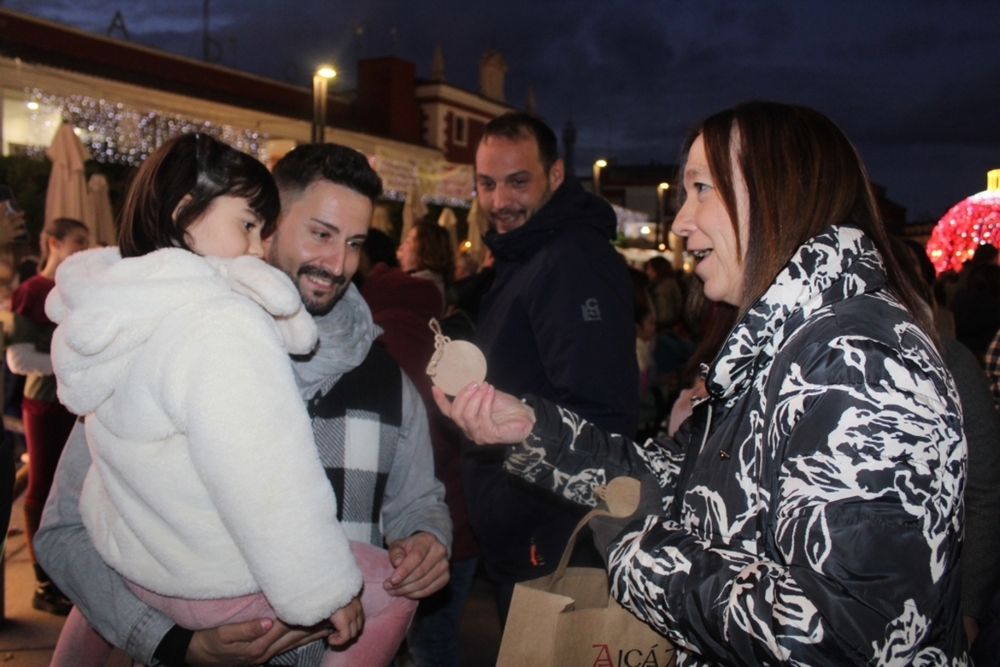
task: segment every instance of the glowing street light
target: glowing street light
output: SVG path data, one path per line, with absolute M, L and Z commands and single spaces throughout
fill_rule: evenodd
M 608 162 L 604 159 L 597 159 L 593 165 L 593 175 L 594 193 L 599 196 L 602 196 L 600 178 L 602 169 L 608 166 Z
M 328 90 L 328 82 L 337 75 L 335 69 L 328 65 L 321 65 L 314 74 L 313 79 L 313 118 L 311 142 L 316 143 L 324 142 L 324 129 L 326 122 L 326 117 Z
M 666 211 L 666 206 L 664 194 L 669 190 L 670 186 L 669 182 L 662 182 L 657 185 L 657 240 L 662 241 L 666 240 L 666 234 L 664 230 L 665 215 Z

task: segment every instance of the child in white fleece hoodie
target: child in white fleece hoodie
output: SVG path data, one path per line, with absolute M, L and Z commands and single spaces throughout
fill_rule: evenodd
M 333 624 L 329 644 L 341 646 L 358 636 L 364 619 L 360 598 L 362 576 L 351 550 L 365 564 L 386 552 L 348 541 L 337 520 L 336 498 L 315 450 L 309 418 L 298 392 L 287 355 L 308 353 L 316 343 L 316 328 L 290 278 L 263 262 L 262 238 L 273 230 L 280 208 L 277 188 L 263 164 L 205 135 L 184 135 L 168 142 L 141 165 L 121 215 L 120 247 L 79 253 L 60 267 L 46 310 L 58 327 L 51 346 L 60 399 L 70 410 L 85 417 L 86 435 L 93 462 L 81 492 L 80 509 L 87 530 L 104 560 L 126 578 L 139 596 L 191 631 L 271 615 L 293 625 Z M 370 635 L 345 651 L 300 651 L 295 664 L 370 664 L 373 643 L 385 640 Z M 79 634 L 81 616 L 67 625 Z

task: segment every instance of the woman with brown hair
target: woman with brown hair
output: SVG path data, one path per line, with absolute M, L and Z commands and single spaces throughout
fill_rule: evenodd
M 34 557 L 33 538 L 39 527 L 42 513 L 62 450 L 76 419 L 60 402 L 56 395 L 56 381 L 49 356 L 49 344 L 55 325 L 45 313 L 45 300 L 54 287 L 56 270 L 67 257 L 89 246 L 89 231 L 83 222 L 69 218 L 56 218 L 45 225 L 39 239 L 41 255 L 37 274 L 21 284 L 11 295 L 11 309 L 40 327 L 44 337 L 35 343 L 23 343 L 11 346 L 6 355 L 12 372 L 27 376 L 22 403 L 22 408 L 28 457 L 28 484 L 24 505 L 26 538 L 35 571 L 37 583 L 31 605 L 36 609 L 59 615 L 68 615 L 72 605 L 39 565 Z
M 507 469 L 581 504 L 596 504 L 595 488 L 620 475 L 643 476 L 643 503 L 627 520 L 600 521 L 594 528 L 606 548 L 613 595 L 627 608 L 681 648 L 678 664 L 966 664 L 959 605 L 962 493 L 965 480 L 965 443 L 956 391 L 936 346 L 930 315 L 889 251 L 861 160 L 845 135 L 826 116 L 805 107 L 754 101 L 713 115 L 694 129 L 684 147 L 683 202 L 672 230 L 686 237 L 707 297 L 737 307 L 740 316 L 705 375 L 708 397 L 673 437 L 637 443 L 603 431 L 553 404 L 529 396 L 525 404 L 484 384 L 464 388 L 450 405 L 439 392 L 438 402 L 477 443 L 522 443 L 508 453 Z
M 431 280 L 441 291 L 444 309 L 450 300 L 449 293 L 453 282 L 455 262 L 454 250 L 451 246 L 450 238 L 446 229 L 435 224 L 426 222 L 419 222 L 413 226 L 398 248 L 397 255 L 401 269 L 416 277 Z

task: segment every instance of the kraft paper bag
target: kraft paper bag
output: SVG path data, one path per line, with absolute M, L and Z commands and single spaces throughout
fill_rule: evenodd
M 610 596 L 607 573 L 598 568 L 569 568 L 567 563 L 575 545 L 577 532 L 597 513 L 612 514 L 601 510 L 594 510 L 583 518 L 571 537 L 556 571 L 550 575 L 516 585 L 496 667 L 668 667 L 674 663 L 674 647 L 669 641 L 624 609 Z M 632 511 L 626 512 L 617 516 L 628 516 Z M 621 478 L 637 484 L 637 480 Z M 633 495 L 638 498 L 637 488 Z

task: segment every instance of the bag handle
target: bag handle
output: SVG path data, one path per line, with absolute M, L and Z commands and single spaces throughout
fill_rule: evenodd
M 639 480 L 631 477 L 617 477 L 607 485 L 596 489 L 597 495 L 608 504 L 609 509 L 594 509 L 584 515 L 572 532 L 552 580 L 553 583 L 562 579 L 568 566 L 569 561 L 576 544 L 578 533 L 592 518 L 599 516 L 607 516 L 619 518 L 630 516 L 638 509 L 641 485 Z

